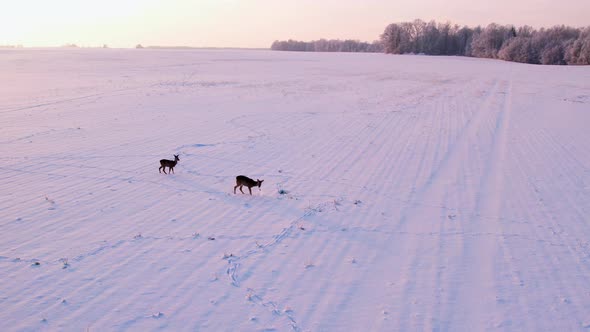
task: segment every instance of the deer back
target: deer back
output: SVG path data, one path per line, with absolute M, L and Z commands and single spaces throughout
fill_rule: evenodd
M 236 184 L 239 185 L 243 185 L 248 187 L 252 187 L 257 185 L 257 181 L 254 180 L 246 176 L 240 175 L 236 177 Z
M 163 166 L 175 166 L 177 162 L 175 161 L 165 159 L 161 159 L 163 160 L 160 160 L 160 164 Z
M 175 159 L 174 161 L 172 160 L 163 159 L 161 160 L 160 161 L 161 166 L 174 167 L 180 159 L 179 159 L 178 155 L 174 155 Z

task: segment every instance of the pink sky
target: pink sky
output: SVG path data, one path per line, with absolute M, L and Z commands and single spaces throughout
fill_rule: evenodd
M 104 44 L 114 47 L 132 47 L 139 43 L 146 45 L 176 45 L 222 47 L 268 47 L 275 39 L 288 39 L 309 40 L 323 38 L 350 38 L 371 41 L 377 39 L 387 24 L 419 18 L 425 20 L 450 21 L 457 24 L 484 25 L 492 22 L 539 27 L 563 24 L 579 27 L 590 25 L 590 0 L 521 0 L 470 1 L 466 0 L 368 0 L 362 1 L 310 0 L 119 0 L 84 1 L 76 0 L 25 0 L 13 1 L 2 0 L 0 15 L 0 44 L 21 44 L 27 46 L 58 46 L 68 43 L 73 43 L 83 46 L 96 46 Z

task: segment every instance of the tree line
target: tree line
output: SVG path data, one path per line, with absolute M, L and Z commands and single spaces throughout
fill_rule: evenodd
M 271 46 L 271 50 L 286 51 L 322 52 L 382 52 L 383 50 L 380 40 L 372 43 L 364 42 L 356 40 L 343 40 L 335 39 L 329 40 L 323 39 L 307 42 L 289 39 L 285 41 L 275 41 Z
M 492 58 L 525 63 L 540 64 L 590 64 L 590 27 L 582 28 L 575 28 L 562 25 L 548 28 L 535 29 L 529 26 L 516 27 L 509 25 L 490 24 L 483 28 L 478 26 L 474 28 L 446 23 L 426 22 L 419 20 L 411 22 L 396 23 L 388 25 L 381 37 L 385 53 L 400 54 L 409 53 L 435 55 L 455 55 L 485 58 Z
M 330 52 L 383 52 L 389 54 L 407 54 L 450 55 L 500 59 L 510 61 L 535 64 L 572 65 L 590 65 L 590 27 L 576 28 L 562 25 L 549 28 L 535 29 L 529 26 L 516 27 L 511 25 L 490 24 L 485 27 L 469 27 L 431 21 L 414 20 L 413 22 L 394 23 L 387 26 L 377 42 L 370 43 L 353 40 L 321 40 L 306 42 L 291 40 L 273 42 L 271 50 Z

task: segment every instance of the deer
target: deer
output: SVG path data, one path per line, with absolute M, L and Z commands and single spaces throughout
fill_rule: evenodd
M 174 155 L 174 161 L 165 159 L 160 160 L 159 174 L 160 173 L 162 172 L 163 169 L 164 174 L 174 173 L 174 168 L 179 160 L 179 155 Z M 166 173 L 165 168 L 168 167 L 169 169 L 169 173 Z
M 265 180 L 254 180 L 243 175 L 240 175 L 236 177 L 236 185 L 234 188 L 234 194 L 236 194 L 236 190 L 239 186 L 240 191 L 244 194 L 245 194 L 242 189 L 242 185 L 248 187 L 250 195 L 252 195 L 252 193 L 251 188 L 257 186 L 260 188 L 262 183 Z

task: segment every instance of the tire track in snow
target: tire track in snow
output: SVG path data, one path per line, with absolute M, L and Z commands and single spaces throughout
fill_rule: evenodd
M 441 202 L 436 205 L 444 205 L 445 194 L 443 190 L 455 175 L 460 166 L 466 150 L 469 149 L 469 140 L 479 129 L 480 124 L 488 114 L 489 105 L 499 86 L 499 81 L 495 81 L 482 102 L 482 107 L 473 113 L 464 123 L 456 135 L 450 140 L 445 154 L 441 156 L 440 160 L 437 164 L 431 163 L 434 167 L 426 177 L 424 183 L 408 197 L 409 204 L 402 209 L 400 215 L 400 220 L 394 229 L 399 232 L 405 229 L 433 229 L 439 228 L 433 223 L 431 227 L 426 227 L 440 218 L 440 214 L 431 214 L 415 206 L 411 202 Z M 433 244 L 414 241 L 410 242 L 405 238 L 401 238 L 402 242 L 399 245 L 402 252 L 416 253 L 415 256 L 403 257 L 398 266 L 407 268 L 408 275 L 401 275 L 399 281 L 407 283 L 399 290 L 403 293 L 394 296 L 404 299 L 406 303 L 396 314 L 400 322 L 400 328 L 404 329 L 407 324 L 417 324 L 422 327 L 424 316 L 409 315 L 413 311 L 422 311 L 414 307 L 425 305 L 417 302 L 410 304 L 411 296 L 419 283 L 428 283 L 432 281 L 421 281 L 418 272 L 421 268 L 422 257 L 429 254 L 434 248 Z M 439 116 L 456 116 L 455 112 L 447 110 L 439 114 Z M 422 271 L 426 277 L 429 271 Z M 411 318 L 412 322 L 406 320 Z
M 372 155 L 378 155 L 385 148 L 387 157 L 395 156 L 395 150 L 386 148 L 390 146 L 396 146 L 395 138 L 404 138 L 409 142 L 411 135 L 404 137 L 406 128 L 414 128 L 411 124 L 412 117 L 408 115 L 402 116 L 396 113 L 379 114 L 378 119 L 370 118 L 369 126 L 361 127 L 361 130 L 369 132 L 364 134 L 349 135 L 347 140 L 339 144 L 350 152 L 339 160 L 334 160 L 333 156 L 328 155 L 325 159 L 331 161 L 328 163 L 316 164 L 314 169 L 316 173 L 323 174 L 325 178 L 332 178 L 336 175 L 347 174 L 343 171 L 364 168 L 356 182 L 363 182 L 370 185 L 376 181 L 372 178 L 382 172 L 378 169 L 386 169 L 399 163 L 380 163 L 373 160 Z M 332 313 L 331 307 L 326 301 L 336 303 L 340 308 L 350 298 L 346 293 L 332 299 L 325 299 L 319 294 L 338 294 L 333 283 L 327 279 L 313 287 L 318 293 L 316 298 L 311 300 L 310 306 L 304 316 L 306 321 L 317 321 L 318 317 L 329 317 Z M 336 253 L 331 253 L 329 261 L 331 266 L 339 262 L 335 257 Z M 338 156 L 338 149 L 333 147 L 326 150 Z M 352 227 L 353 220 L 347 220 L 345 226 Z M 335 180 L 336 183 L 351 185 L 343 180 Z M 354 252 L 354 248 L 344 246 L 348 252 Z M 368 143 L 377 142 L 378 149 Z M 398 156 L 410 157 L 410 154 L 399 154 Z M 363 141 L 359 142 L 355 137 L 362 137 Z M 315 258 L 324 251 L 314 253 Z M 349 198 L 353 199 L 364 198 L 360 196 Z M 368 219 L 358 219 L 359 223 Z M 333 274 L 338 274 L 338 271 L 332 271 Z M 292 292 L 298 292 L 296 287 Z M 383 181 L 379 183 L 386 185 Z M 355 121 L 361 124 L 363 122 Z
M 455 314 L 461 312 L 461 320 L 471 329 L 479 330 L 497 327 L 497 304 L 494 296 L 497 281 L 494 269 L 498 252 L 498 245 L 495 237 L 475 239 L 467 237 L 463 243 L 463 270 L 465 274 L 458 300 L 464 310 L 456 308 Z M 480 218 L 479 215 L 499 215 L 504 205 L 503 199 L 505 175 L 505 161 L 507 157 L 508 131 L 510 127 L 510 121 L 512 110 L 512 73 L 509 73 L 508 84 L 502 91 L 504 95 L 499 111 L 491 128 L 492 137 L 491 144 L 478 192 L 473 216 L 465 226 L 466 231 L 476 230 L 480 232 L 494 234 L 501 232 L 501 227 L 499 221 L 492 221 Z M 453 330 L 453 324 L 449 327 Z
M 381 146 L 398 146 L 394 143 L 400 144 L 398 140 L 396 140 L 396 136 L 388 133 L 386 136 L 386 131 L 379 131 L 379 129 L 387 128 L 393 133 L 399 133 L 399 137 L 406 140 L 407 142 L 411 142 L 412 138 L 417 139 L 419 135 L 414 136 L 404 132 L 405 128 L 411 128 L 411 133 L 419 133 L 412 126 L 408 126 L 411 122 L 401 125 L 398 127 L 390 125 L 391 120 L 400 120 L 399 116 L 391 114 L 393 117 L 389 119 L 389 121 L 379 121 L 377 129 L 374 131 L 378 134 L 370 140 L 377 140 Z M 374 175 L 385 174 L 390 177 L 397 172 L 387 172 L 386 170 L 393 166 L 402 167 L 404 163 L 392 162 L 394 163 L 386 163 L 372 162 L 370 167 L 374 169 L 374 165 L 380 165 L 376 167 L 379 171 L 372 172 L 369 174 Z M 390 160 L 395 159 L 396 156 L 403 156 L 406 158 L 410 158 L 418 154 L 406 153 L 398 153 L 391 148 L 383 159 L 386 160 Z M 385 181 L 378 181 L 384 186 L 382 188 L 391 187 L 391 181 L 383 180 Z M 312 310 L 309 314 L 317 316 L 323 316 L 322 312 L 317 310 Z M 371 162 L 370 154 L 367 152 L 368 158 L 355 158 L 355 160 L 360 160 Z M 331 286 L 328 283 L 327 288 L 321 288 L 324 292 L 329 290 Z M 402 117 L 401 119 L 411 120 L 411 117 L 406 118 Z M 401 144 L 402 147 L 407 148 L 410 146 Z M 345 301 L 345 299 L 350 297 L 345 296 L 341 298 Z M 307 319 L 313 320 L 313 316 L 308 318 L 305 314 Z M 388 137 L 386 141 L 382 141 L 384 137 Z M 419 121 L 414 121 L 414 123 L 419 123 Z M 372 201 L 370 204 L 374 205 Z M 360 162 L 359 165 L 363 165 Z

